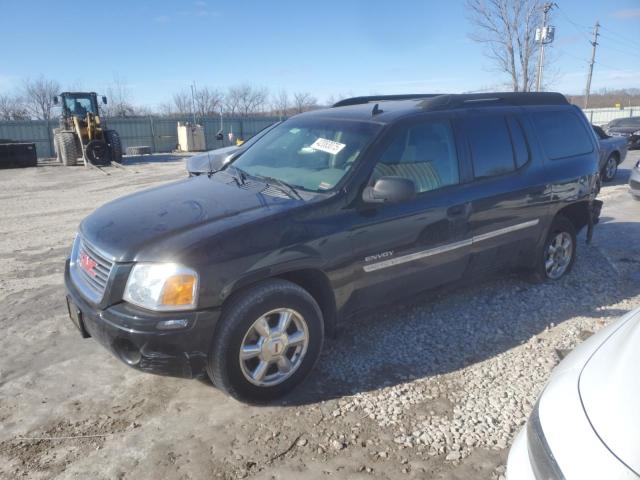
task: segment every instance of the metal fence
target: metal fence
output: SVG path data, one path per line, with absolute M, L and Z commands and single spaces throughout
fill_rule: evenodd
M 583 111 L 592 124 L 603 125 L 617 118 L 623 118 L 636 116 L 640 116 L 640 106 L 629 106 L 631 107 L 617 108 L 604 108 L 584 109 Z
M 131 118 L 108 118 L 104 120 L 108 128 L 116 130 L 119 134 L 124 148 L 131 146 L 150 146 L 153 152 L 159 153 L 173 151 L 176 147 L 178 142 L 177 135 L 177 121 L 189 121 L 190 118 L 133 117 Z M 279 117 L 265 116 L 258 117 L 235 117 L 222 119 L 223 140 L 217 140 L 217 134 L 221 129 L 221 117 L 212 117 L 202 118 L 197 121 L 204 127 L 206 146 L 208 150 L 222 147 L 230 144 L 227 133 L 233 132 L 236 137 L 240 137 L 246 140 L 262 129 L 279 120 Z M 53 145 L 53 128 L 58 127 L 58 120 L 44 121 L 0 121 L 0 139 L 5 139 L 35 143 L 39 158 L 55 156 Z
M 108 118 L 104 120 L 109 128 L 115 129 L 120 135 L 124 148 L 131 146 L 149 146 L 155 153 L 170 152 L 177 147 L 177 121 L 189 121 L 190 118 L 134 117 L 131 118 Z M 226 134 L 232 132 L 238 137 L 247 139 L 265 127 L 279 120 L 279 117 L 267 116 L 258 117 L 241 117 L 223 118 L 221 126 L 221 117 L 206 117 L 198 120 L 204 128 L 207 150 L 223 147 L 230 144 Z M 58 126 L 57 120 L 50 121 L 0 121 L 0 139 L 5 139 L 35 143 L 39 158 L 54 156 L 52 129 Z M 636 116 L 640 115 L 640 105 L 621 109 L 613 108 L 587 109 L 583 111 L 592 124 L 602 125 L 617 118 Z M 223 140 L 217 140 L 216 134 L 222 129 L 225 134 Z

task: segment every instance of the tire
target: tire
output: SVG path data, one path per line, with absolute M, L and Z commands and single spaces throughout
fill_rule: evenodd
M 56 131 L 54 131 L 54 137 L 53 141 L 54 151 L 56 159 L 59 163 L 62 163 L 62 159 L 60 149 L 59 142 L 60 144 L 59 133 Z
M 109 160 L 108 149 L 107 143 L 102 140 L 95 139 L 90 141 L 85 148 L 85 154 L 87 159 L 91 164 L 96 165 L 102 166 L 108 164 Z
M 611 154 L 607 159 L 601 173 L 601 177 L 604 182 L 608 182 L 612 181 L 615 177 L 617 173 L 618 165 L 618 159 L 615 154 Z
M 280 279 L 273 279 L 261 282 L 230 299 L 216 329 L 208 359 L 207 372 L 214 385 L 240 401 L 251 403 L 263 403 L 283 396 L 304 380 L 318 360 L 324 339 L 324 325 L 321 311 L 315 299 L 305 290 L 296 284 Z M 277 323 L 284 312 L 292 317 L 285 335 L 278 335 Z M 272 337 L 259 337 L 258 331 L 254 327 L 261 319 L 266 319 Z M 241 361 L 240 354 L 242 345 L 256 347 L 254 356 Z M 281 368 L 282 356 L 288 357 L 289 371 Z M 256 373 L 264 362 L 268 365 L 261 376 Z M 304 333 L 306 327 L 306 347 L 300 340 L 300 332 Z M 248 378 L 255 372 L 252 381 Z
M 114 130 L 106 130 L 104 133 L 105 139 L 108 145 L 110 158 L 111 161 L 121 164 L 122 162 L 123 151 L 122 148 L 121 140 L 118 133 Z
M 566 217 L 560 214 L 555 217 L 550 227 L 543 248 L 536 254 L 536 265 L 534 266 L 533 279 L 538 282 L 554 281 L 558 280 L 570 272 L 575 261 L 577 244 L 575 227 L 571 221 Z M 553 246 L 557 250 L 559 237 L 564 241 L 570 241 L 571 245 L 571 250 L 568 256 L 564 255 L 564 259 L 561 258 L 563 252 L 558 252 L 554 257 Z M 560 268 L 554 271 L 549 269 L 550 256 L 552 256 L 554 261 L 561 260 L 564 265 Z M 563 247 L 564 253 L 566 253 L 566 247 Z
M 147 146 L 136 146 L 132 147 L 127 147 L 126 151 L 127 155 L 135 156 L 139 156 L 147 154 L 151 155 L 151 147 Z
M 83 156 L 76 140 L 75 133 L 64 131 L 58 133 L 58 146 L 62 163 L 66 166 L 76 166 L 78 158 Z

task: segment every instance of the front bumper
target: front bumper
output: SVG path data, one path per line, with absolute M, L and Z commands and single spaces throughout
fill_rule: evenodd
M 216 324 L 220 314 L 219 309 L 183 312 L 153 312 L 135 307 L 123 302 L 101 309 L 86 301 L 71 280 L 68 259 L 65 267 L 65 283 L 68 299 L 76 305 L 81 314 L 82 324 L 87 335 L 95 339 L 126 364 L 138 370 L 156 374 L 187 378 L 200 377 L 206 374 L 207 358 Z M 159 322 L 168 320 L 186 320 L 186 326 L 177 330 L 159 330 L 157 326 Z

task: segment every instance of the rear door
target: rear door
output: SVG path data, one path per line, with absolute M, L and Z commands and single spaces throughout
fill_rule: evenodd
M 471 257 L 469 266 L 472 273 L 483 273 L 510 264 L 527 263 L 540 238 L 551 198 L 551 190 L 546 181 L 540 153 L 525 134 L 524 125 L 528 120 L 519 109 L 499 108 L 470 111 L 460 119 L 467 141 L 472 178 L 468 191 L 471 203 L 470 228 L 472 239 Z
M 380 177 L 389 176 L 408 178 L 414 182 L 417 192 L 415 199 L 399 204 L 370 205 L 360 203 L 353 211 L 352 247 L 355 253 L 355 286 L 359 299 L 368 304 L 384 302 L 457 279 L 464 272 L 468 258 L 467 220 L 468 204 L 460 199 L 461 178 L 458 152 L 460 147 L 449 116 L 423 116 L 400 122 L 388 134 L 379 154 L 370 165 L 370 186 Z

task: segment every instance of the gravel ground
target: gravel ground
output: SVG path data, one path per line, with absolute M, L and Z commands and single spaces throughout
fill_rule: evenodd
M 63 264 L 78 222 L 95 207 L 115 197 L 183 176 L 181 158 L 167 156 L 145 157 L 128 168 L 136 173 L 111 169 L 109 176 L 80 167 L 65 168 L 52 164 L 33 169 L 0 171 L 0 299 L 1 303 L 0 372 L 0 478 L 188 479 L 211 478 L 376 478 L 501 479 L 510 442 L 527 417 L 552 368 L 575 345 L 640 302 L 640 247 L 628 241 L 640 234 L 640 203 L 633 203 L 623 186 L 630 166 L 640 155 L 634 151 L 619 173 L 618 181 L 602 190 L 605 206 L 592 246 L 585 245 L 582 237 L 573 273 L 556 284 L 533 285 L 515 275 L 496 277 L 481 283 L 434 292 L 354 318 L 342 325 L 338 338 L 328 341 L 317 369 L 303 386 L 282 402 L 264 407 L 245 406 L 219 393 L 207 382 L 150 376 L 125 367 L 92 340 L 82 340 L 67 318 L 62 278 Z

